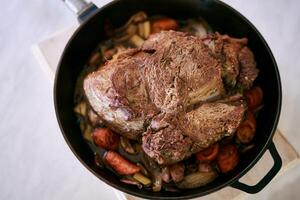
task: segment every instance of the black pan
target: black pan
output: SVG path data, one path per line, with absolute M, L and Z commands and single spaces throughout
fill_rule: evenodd
M 111 3 L 101 8 L 97 8 L 94 4 L 80 4 L 79 19 L 82 23 L 73 35 L 66 46 L 60 60 L 55 79 L 54 94 L 55 108 L 58 121 L 62 132 L 67 143 L 75 155 L 85 167 L 101 180 L 111 186 L 129 194 L 149 199 L 185 199 L 203 196 L 221 189 L 227 186 L 236 188 L 249 193 L 256 193 L 262 190 L 274 177 L 280 169 L 282 162 L 280 157 L 272 140 L 276 129 L 279 118 L 281 106 L 281 87 L 280 78 L 276 62 L 269 47 L 261 35 L 257 30 L 246 18 L 229 6 L 217 0 L 119 0 Z M 116 176 L 108 170 L 104 169 L 100 169 L 95 165 L 93 153 L 84 140 L 78 125 L 73 109 L 74 105 L 73 100 L 74 94 L 75 82 L 90 54 L 96 47 L 100 41 L 106 39 L 103 33 L 104 23 L 108 18 L 116 28 L 125 23 L 128 18 L 135 13 L 142 10 L 151 15 L 159 14 L 181 19 L 199 16 L 204 17 L 212 27 L 216 31 L 236 37 L 247 37 L 249 40 L 249 46 L 254 52 L 260 72 L 255 84 L 260 86 L 264 92 L 264 107 L 260 113 L 257 122 L 257 133 L 255 139 L 255 148 L 246 155 L 241 157 L 239 165 L 230 173 L 221 175 L 213 182 L 206 186 L 195 189 L 185 190 L 178 193 L 166 192 L 162 191 L 157 193 L 138 189 L 136 187 L 122 184 Z M 268 149 L 274 160 L 274 163 L 270 170 L 256 185 L 250 186 L 245 183 L 241 183 L 239 180 L 245 173 L 251 169 Z

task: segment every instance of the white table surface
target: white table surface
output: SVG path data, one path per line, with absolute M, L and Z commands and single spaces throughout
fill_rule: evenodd
M 116 199 L 112 190 L 96 178 L 81 165 L 66 145 L 60 132 L 55 117 L 51 85 L 46 74 L 41 70 L 31 53 L 31 45 L 38 42 L 52 33 L 76 23 L 76 19 L 60 0 L 47 1 L 43 0 L 11 0 L 2 2 L 0 17 L 1 21 L 0 30 L 0 112 L 0 199 L 6 200 L 11 199 L 108 199 Z M 280 69 L 283 87 L 283 106 L 279 127 L 285 134 L 298 151 L 300 151 L 300 68 L 300 35 L 300 0 L 254 0 L 250 1 L 242 0 L 226 0 L 226 2 L 244 14 L 260 30 L 272 49 Z M 297 167 L 268 185 L 263 192 L 251 197 L 251 199 L 296 199 L 300 194 L 299 188 L 300 182 L 300 167 Z M 109 0 L 102 1 L 98 0 L 94 2 L 99 6 L 108 2 Z

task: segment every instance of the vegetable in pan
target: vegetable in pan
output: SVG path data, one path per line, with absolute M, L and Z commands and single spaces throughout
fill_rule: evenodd
M 153 16 L 149 17 L 143 12 L 139 12 L 131 17 L 122 27 L 114 28 L 108 23 L 105 30 L 109 39 L 100 43 L 89 59 L 77 83 L 74 111 L 77 115 L 79 124 L 84 138 L 94 149 L 102 150 L 104 154 L 95 153 L 95 164 L 100 167 L 106 167 L 119 176 L 122 183 L 157 192 L 162 190 L 176 192 L 181 190 L 202 187 L 217 179 L 219 174 L 224 174 L 232 172 L 246 153 L 255 148 L 256 118 L 263 102 L 263 91 L 259 86 L 251 87 L 258 73 L 253 54 L 247 46 L 247 38 L 238 39 L 212 32 L 212 28 L 202 19 L 196 19 L 178 20 L 163 16 Z M 104 95 L 93 92 L 89 93 L 83 87 L 83 81 L 90 72 L 113 68 L 125 69 L 116 76 L 112 71 L 100 78 L 96 77 L 91 87 L 104 87 L 108 85 Z M 101 107 L 98 107 L 91 103 L 91 98 L 114 99 Z M 111 77 L 110 82 L 97 85 L 102 78 Z M 127 67 L 132 70 L 136 65 L 141 71 L 126 72 Z M 120 116 L 124 117 L 128 120 L 114 122 Z M 182 64 L 177 71 L 171 71 Z M 128 112 L 126 105 L 132 106 Z M 134 121 L 133 125 L 128 125 L 130 121 Z M 191 70 L 184 70 L 190 66 Z M 159 99 L 164 95 L 164 100 Z M 164 72 L 164 68 L 170 71 Z M 169 79 L 167 74 L 172 75 Z M 118 88 L 113 91 L 112 87 Z

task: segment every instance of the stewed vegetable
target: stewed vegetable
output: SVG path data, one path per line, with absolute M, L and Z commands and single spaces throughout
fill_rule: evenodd
M 217 156 L 219 151 L 219 145 L 220 144 L 216 143 L 214 144 L 208 148 L 204 150 L 197 153 L 196 156 L 197 160 L 201 162 L 210 162 L 216 159 Z
M 246 114 L 245 120 L 242 123 L 237 131 L 236 136 L 238 141 L 244 144 L 250 143 L 253 139 L 256 132 L 256 120 L 252 112 L 250 111 L 249 110 Z
M 233 170 L 237 165 L 239 160 L 238 150 L 236 146 L 233 144 L 229 144 L 227 145 L 221 146 L 220 151 L 217 158 L 217 162 L 219 169 L 222 173 L 226 173 Z
M 263 93 L 260 87 L 255 87 L 249 90 L 244 92 L 244 95 L 246 98 L 249 109 L 253 110 L 260 106 L 262 103 L 263 97 Z
M 118 174 L 123 175 L 129 175 L 134 174 L 140 171 L 140 167 L 139 167 L 133 163 L 130 162 L 124 158 L 119 154 L 113 151 L 108 151 L 104 156 L 104 161 L 115 170 Z
M 179 26 L 176 20 L 169 18 L 160 18 L 162 19 L 157 19 L 152 21 L 151 26 L 151 33 L 157 33 L 163 30 L 176 30 L 180 27 Z
M 242 84 L 239 84 L 239 88 L 234 86 L 234 81 L 229 84 L 225 81 L 237 79 L 236 69 L 239 62 L 239 55 L 234 55 L 233 50 L 229 48 L 232 42 L 234 47 L 238 48 L 237 44 L 245 40 L 230 40 L 228 35 L 222 36 L 218 33 L 211 35 L 212 29 L 202 18 L 196 19 L 179 20 L 163 16 L 156 16 L 148 17 L 146 13 L 140 12 L 131 17 L 126 24 L 118 28 L 114 28 L 108 22 L 105 26 L 105 31 L 109 39 L 100 43 L 90 57 L 77 83 L 74 111 L 78 117 L 78 122 L 83 136 L 95 153 L 95 164 L 99 167 L 105 167 L 119 175 L 121 183 L 157 192 L 162 190 L 176 192 L 185 189 L 189 189 L 204 186 L 218 178 L 218 173 L 228 173 L 236 168 L 244 153 L 252 150 L 256 146 L 253 142 L 256 132 L 256 119 L 257 111 L 262 108 L 263 92 L 259 86 L 248 89 L 249 83 L 244 89 Z M 224 67 L 235 69 L 222 72 L 222 76 L 224 83 L 224 88 L 219 88 L 223 93 L 226 89 L 227 94 L 220 94 L 211 99 L 223 97 L 214 105 L 225 104 L 231 109 L 231 102 L 237 102 L 246 109 L 245 114 L 241 115 L 241 120 L 234 132 L 225 134 L 227 130 L 222 127 L 215 130 L 227 136 L 203 146 L 191 145 L 185 134 L 181 139 L 186 139 L 184 145 L 190 145 L 187 149 L 191 151 L 188 157 L 180 157 L 182 152 L 186 153 L 184 148 L 172 154 L 166 151 L 164 141 L 168 140 L 171 144 L 169 148 L 175 148 L 180 142 L 173 142 L 169 137 L 180 137 L 175 134 L 165 137 L 163 141 L 157 139 L 153 143 L 158 144 L 158 149 L 153 149 L 153 155 L 157 150 L 161 151 L 157 159 L 164 155 L 181 158 L 178 162 L 167 162 L 160 165 L 150 154 L 143 150 L 141 138 L 135 139 L 119 133 L 117 128 L 110 126 L 89 104 L 86 97 L 83 93 L 82 84 L 83 78 L 87 73 L 103 67 L 108 62 L 114 62 L 120 54 L 129 48 L 138 48 L 153 34 L 158 33 L 165 30 L 175 30 L 187 33 L 196 37 L 203 38 L 203 42 L 208 48 L 210 52 L 222 57 L 225 61 Z M 163 123 L 156 126 L 156 121 L 146 121 L 145 124 L 159 131 L 169 127 Z M 180 90 L 176 85 L 180 80 L 180 69 L 171 89 Z M 140 92 L 139 84 L 142 80 L 137 80 L 136 88 L 130 88 L 133 92 Z M 171 95 L 172 91 L 165 92 L 170 96 L 164 104 L 171 104 L 173 96 Z M 155 54 L 155 49 L 145 48 L 142 53 Z M 123 81 L 128 83 L 130 74 L 126 74 L 125 80 L 118 80 L 113 83 L 118 85 L 118 81 Z M 172 67 L 172 59 L 163 61 L 164 65 Z M 220 121 L 224 126 L 228 125 L 228 121 L 215 117 L 215 119 Z M 189 53 L 194 60 L 195 49 L 191 48 Z M 129 104 L 133 103 L 135 99 L 121 99 Z M 224 46 L 220 45 L 220 39 L 226 41 Z M 191 140 L 200 140 L 194 134 Z M 135 115 L 145 116 L 141 108 L 141 112 Z M 224 59 L 219 51 L 224 51 Z M 199 138 L 208 142 L 208 138 Z M 193 98 L 198 98 L 196 91 Z M 210 61 L 202 61 L 208 65 Z M 193 107 L 201 106 L 201 102 Z M 244 67 L 248 64 L 242 61 Z M 208 115 L 212 113 L 207 108 Z M 248 69 L 243 69 L 244 74 Z M 111 120 L 116 116 L 111 115 Z M 179 48 L 177 52 L 182 53 Z M 228 108 L 223 106 L 218 108 Z
M 118 148 L 119 142 L 119 135 L 118 135 L 109 129 L 107 128 L 96 128 L 93 133 L 93 139 L 96 145 L 107 150 L 113 150 L 117 148 Z

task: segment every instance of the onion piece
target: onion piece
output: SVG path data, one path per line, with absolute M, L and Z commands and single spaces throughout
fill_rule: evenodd
M 162 168 L 161 177 L 162 175 L 162 180 L 167 183 L 169 183 L 171 181 L 170 176 L 170 174 L 169 167 L 166 166 Z
M 119 33 L 121 33 L 125 31 L 129 25 L 136 23 L 141 22 L 147 19 L 147 14 L 145 12 L 141 11 L 142 12 L 139 12 L 133 15 L 126 23 L 126 24 L 119 28 L 114 31 L 114 32 L 118 34 Z
M 134 45 L 135 47 L 139 47 L 143 44 L 144 40 L 139 36 L 137 35 L 133 35 L 130 39 L 130 43 Z
M 122 52 L 126 50 L 126 48 L 124 46 L 120 45 L 119 45 L 115 47 L 117 50 L 117 51 L 112 57 L 111 61 L 115 60 Z
M 155 161 L 150 158 L 144 153 L 142 153 L 141 158 L 142 161 L 144 165 L 152 175 L 153 179 L 153 185 L 152 190 L 155 192 L 157 192 L 161 190 L 162 186 L 162 178 L 159 166 L 158 165 Z
M 184 178 L 181 182 L 177 183 L 177 187 L 183 189 L 190 189 L 195 188 L 206 185 L 207 184 L 213 181 L 218 176 L 216 172 L 214 171 L 210 171 L 212 172 L 198 172 L 191 174 L 188 175 L 184 177 Z
M 151 31 L 150 28 L 151 30 L 150 26 L 151 28 L 150 21 L 145 21 L 143 24 L 143 38 L 147 39 L 149 36 Z
M 155 192 L 159 192 L 161 190 L 162 186 L 162 180 L 161 175 L 160 173 L 156 173 L 156 171 L 153 175 L 153 180 L 154 178 L 153 183 L 152 191 L 153 190 Z
M 115 30 L 113 36 L 114 34 L 113 40 L 117 42 L 123 42 L 127 40 L 137 33 L 140 30 L 142 30 L 142 27 L 138 28 L 137 24 L 146 20 L 147 18 L 147 16 L 145 12 L 138 12 L 129 19 L 126 24 L 119 28 Z M 143 34 L 144 36 L 144 33 Z
M 124 42 L 125 41 L 132 37 L 132 36 L 136 34 L 137 30 L 137 27 L 136 26 L 132 24 L 133 25 L 131 25 L 123 32 L 115 35 L 115 37 L 113 37 L 113 40 L 118 43 Z
M 136 165 L 140 167 L 140 172 L 146 176 L 150 177 L 151 176 L 147 169 L 140 163 L 136 163 L 138 164 Z
M 126 178 L 121 179 L 120 181 L 126 184 L 131 185 L 135 185 L 140 189 L 142 189 L 143 185 L 142 187 L 142 184 L 141 184 L 137 181 L 131 178 L 126 177 Z
M 130 139 L 126 139 L 128 138 L 122 136 L 120 140 L 120 143 L 125 152 L 129 153 L 130 154 L 135 154 L 136 152 L 132 145 L 131 144 L 129 140 Z
M 138 26 L 138 32 L 139 36 L 143 37 L 144 39 L 144 24 L 143 23 L 139 23 Z
M 76 113 L 84 117 L 86 116 L 87 112 L 87 104 L 83 101 L 81 102 L 75 106 L 74 111 Z
M 198 167 L 198 171 L 201 172 L 209 172 L 213 171 L 213 170 L 212 166 L 208 163 L 204 163 L 206 162 L 202 163 L 199 163 Z
M 146 186 L 152 185 L 150 184 L 152 183 L 151 180 L 149 178 L 140 173 L 135 173 L 133 176 L 134 179 Z
M 194 23 L 194 27 L 196 30 L 195 35 L 200 37 L 204 37 L 207 36 L 207 31 L 204 26 L 203 24 L 199 23 L 195 24 Z
M 103 122 L 95 112 L 91 109 L 89 109 L 87 113 L 87 117 L 92 126 L 94 126 L 94 127 L 98 125 L 103 126 Z
M 201 20 L 190 19 L 188 20 L 187 21 L 187 25 L 182 28 L 181 30 L 185 32 L 188 32 L 200 37 L 206 37 L 209 32 L 210 34 L 211 30 L 211 29 L 205 21 L 200 19 Z

